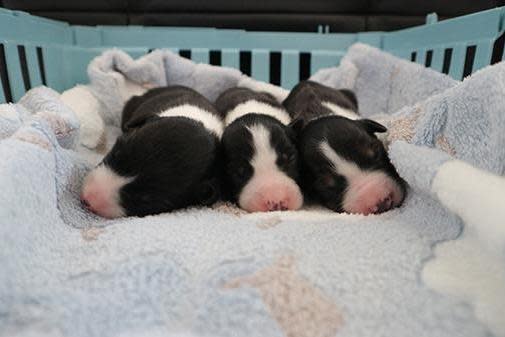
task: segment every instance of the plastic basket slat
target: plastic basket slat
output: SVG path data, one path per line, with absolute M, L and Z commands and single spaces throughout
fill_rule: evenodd
M 57 91 L 61 91 L 65 90 L 69 86 L 65 86 L 65 82 L 64 63 L 65 59 L 63 53 L 64 49 L 62 46 L 52 45 L 49 45 L 42 47 L 42 52 L 44 61 L 47 86 L 51 87 Z M 67 62 L 71 62 L 73 60 L 67 60 Z
M 10 86 L 13 100 L 16 101 L 22 97 L 26 91 L 21 70 L 21 66 L 19 57 L 17 45 L 10 43 L 4 43 L 5 56 Z
M 150 48 L 144 47 L 134 47 L 130 48 L 122 48 L 125 52 L 129 54 L 133 59 L 136 59 L 148 53 L 149 49 Z
M 449 71 L 449 75 L 454 78 L 457 79 L 461 79 L 463 75 L 464 64 L 466 48 L 466 44 L 459 44 L 453 47 L 453 48 Z
M 32 87 L 36 87 L 42 85 L 41 73 L 39 67 L 39 62 L 38 62 L 36 46 L 34 45 L 26 45 L 25 47 L 26 55 L 28 66 L 29 74 L 31 82 Z
M 0 103 L 3 103 L 7 101 L 6 97 L 5 97 L 4 93 L 3 89 L 4 91 L 3 85 L 0 80 Z
M 87 83 L 89 80 L 87 73 L 87 68 L 89 64 L 95 57 L 99 55 L 103 52 L 103 48 L 90 48 L 74 47 L 65 49 L 64 53 L 65 57 L 64 56 L 65 60 L 72 60 L 72 63 L 67 63 L 66 70 L 66 82 L 75 84 L 80 83 Z
M 390 52 L 394 55 L 401 58 L 406 59 L 410 59 L 411 52 L 407 50 L 391 50 Z
M 124 27 L 118 26 L 112 27 L 100 26 L 95 28 L 101 36 L 100 44 L 121 47 L 140 46 L 163 47 L 176 45 L 182 49 L 201 48 L 217 49 L 230 48 L 235 48 L 244 50 L 253 48 L 258 49 L 275 50 L 303 48 L 304 52 L 319 49 L 323 46 L 328 50 L 345 50 L 356 41 L 356 34 L 330 34 L 271 32 L 251 32 L 231 29 L 221 30 L 210 28 L 199 28 L 189 27 L 185 28 L 175 27 L 148 27 L 132 26 Z M 379 42 L 381 33 L 371 33 L 365 38 L 373 44 Z M 75 34 L 76 38 L 80 38 L 80 34 Z
M 448 74 L 454 78 L 459 79 L 503 58 L 505 39 L 502 29 L 505 25 L 505 7 L 502 7 L 440 22 L 431 20 L 429 24 L 392 32 L 371 32 L 351 34 L 274 32 L 252 32 L 241 30 L 183 27 L 101 26 L 94 27 L 72 26 L 65 23 L 33 16 L 26 13 L 0 9 L 0 41 L 5 47 L 3 51 L 5 64 L 0 85 L 0 103 L 7 99 L 16 101 L 27 89 L 44 83 L 57 90 L 64 90 L 78 83 L 89 81 L 86 71 L 89 61 L 105 50 L 114 47 L 122 48 L 135 59 L 157 48 L 169 48 L 176 53 L 195 61 L 235 68 L 259 80 L 275 83 L 289 89 L 301 79 L 305 79 L 321 68 L 337 66 L 350 45 L 356 42 L 366 43 L 406 59 Z
M 254 49 L 252 50 L 251 71 L 251 76 L 258 80 L 262 81 L 269 82 L 269 73 L 270 69 L 269 64 L 269 52 L 266 50 L 262 50 Z
M 80 26 L 73 26 L 72 31 L 74 39 L 80 46 L 85 47 L 94 47 L 102 44 L 102 35 L 100 30 L 94 27 Z
M 418 50 L 417 51 L 417 57 L 415 62 L 421 65 L 425 65 L 426 57 L 426 50 L 424 49 L 420 49 Z
M 239 54 L 240 56 L 239 51 L 240 50 L 236 49 L 224 48 L 226 49 L 222 49 L 221 60 L 221 62 L 222 66 L 229 67 L 236 69 L 239 69 Z
M 326 68 L 335 66 L 339 64 L 342 57 L 344 53 L 340 52 L 326 51 L 314 51 L 311 55 L 311 73 L 313 74 L 322 68 Z
M 3 103 L 7 101 L 7 98 L 5 97 L 4 90 L 3 82 L 1 78 L 0 79 L 0 103 Z M 2 72 L 2 69 L 0 69 L 0 72 Z M 2 74 L 0 74 L 0 75 L 4 75 Z
M 290 89 L 296 85 L 299 81 L 299 51 L 294 51 L 288 50 L 290 51 L 282 51 L 281 56 L 282 54 L 281 63 L 281 85 L 283 88 Z
M 191 58 L 194 62 L 199 63 L 209 63 L 209 49 L 205 48 L 193 48 L 191 51 Z
M 445 20 L 435 24 L 426 25 L 384 34 L 383 41 L 383 50 L 406 49 L 415 49 L 420 47 L 437 46 L 447 45 L 448 41 L 461 42 L 475 41 L 494 36 L 499 30 L 502 13 L 500 9 L 493 9 L 450 20 Z
M 434 48 L 432 51 L 432 58 L 430 68 L 431 68 L 440 72 L 442 71 L 443 65 L 444 49 L 442 48 Z
M 21 42 L 25 43 L 29 41 L 40 44 L 49 44 L 53 43 L 70 44 L 73 42 L 72 34 L 67 23 L 47 19 L 30 15 L 23 12 L 6 10 L 0 7 L 0 25 L 1 39 Z
M 486 40 L 477 43 L 476 47 L 477 47 L 474 61 L 472 69 L 472 72 L 474 72 L 485 67 L 490 64 L 493 49 L 493 45 L 492 41 Z

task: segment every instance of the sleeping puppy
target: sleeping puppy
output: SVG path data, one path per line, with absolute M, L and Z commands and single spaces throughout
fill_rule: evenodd
M 291 119 L 288 113 L 274 97 L 264 92 L 257 92 L 244 88 L 232 88 L 220 95 L 215 103 L 216 107 L 225 121 L 225 129 L 222 139 L 222 143 L 225 166 L 225 182 L 231 199 L 237 202 L 240 207 L 250 212 L 262 211 L 295 210 L 302 206 L 303 200 L 301 191 L 297 183 L 298 177 L 298 156 L 295 141 L 295 135 L 288 125 Z
M 132 97 L 124 107 L 121 126 L 124 133 L 118 139 L 111 150 L 99 165 L 88 174 L 82 188 L 81 199 L 84 205 L 96 214 L 109 218 L 125 216 L 142 216 L 170 211 L 192 205 L 209 205 L 219 197 L 218 164 L 219 158 L 219 144 L 223 129 L 222 121 L 212 104 L 196 91 L 182 86 L 172 86 L 153 89 L 140 96 Z
M 283 104 L 295 119 L 293 127 L 299 134 L 298 143 L 302 166 L 304 189 L 312 197 L 331 209 L 340 212 L 367 214 L 381 213 L 400 205 L 405 197 L 406 185 L 390 162 L 386 150 L 375 134 L 388 131 L 383 125 L 368 119 L 361 119 L 357 113 L 358 109 L 357 99 L 352 91 L 333 89 L 311 81 L 304 81 L 295 86 Z

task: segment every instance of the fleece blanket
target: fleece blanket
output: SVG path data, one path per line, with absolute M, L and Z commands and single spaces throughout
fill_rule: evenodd
M 227 87 L 238 85 L 271 91 L 280 101 L 287 94 L 285 90 L 251 80 L 236 70 L 193 63 L 162 49 L 135 60 L 116 49 L 97 57 L 89 66 L 90 83 L 59 94 L 48 88 L 33 88 L 19 103 L 0 105 L 0 336 L 245 336 L 306 337 L 333 336 L 505 336 L 505 137 L 505 63 L 491 66 L 460 82 L 362 44 L 351 47 L 340 67 L 321 70 L 312 79 L 332 86 L 355 89 L 364 116 L 378 115 L 390 128 L 387 138 L 391 159 L 411 187 L 403 207 L 382 214 L 366 216 L 334 213 L 320 208 L 306 208 L 300 211 L 246 214 L 231 204 L 220 203 L 208 208 L 193 208 L 156 216 L 104 220 L 82 209 L 79 200 L 80 185 L 87 171 L 98 162 L 117 136 L 120 111 L 127 98 L 150 87 L 176 83 L 191 86 L 212 100 Z

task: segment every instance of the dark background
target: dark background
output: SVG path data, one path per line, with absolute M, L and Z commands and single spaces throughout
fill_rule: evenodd
M 413 1 L 391 0 L 163 0 L 26 0 L 0 0 L 0 5 L 7 8 L 26 11 L 36 15 L 66 21 L 72 24 L 87 25 L 123 25 L 168 26 L 190 26 L 228 28 L 269 31 L 317 31 L 317 25 L 329 25 L 331 32 L 386 31 L 424 24 L 425 15 L 432 12 L 437 12 L 440 20 L 504 5 L 505 0 L 417 0 Z

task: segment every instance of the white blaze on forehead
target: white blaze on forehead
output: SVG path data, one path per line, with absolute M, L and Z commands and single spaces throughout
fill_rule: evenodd
M 343 158 L 337 154 L 327 141 L 320 142 L 319 149 L 331 164 L 332 168 L 335 173 L 345 177 L 347 180 L 347 187 L 342 200 L 342 207 L 346 212 L 367 214 L 374 213 L 378 210 L 378 206 L 383 201 L 389 198 L 393 207 L 399 205 L 403 199 L 403 193 L 399 184 L 395 181 L 387 174 L 380 170 L 364 170 L 354 163 Z
M 253 168 L 253 174 L 240 193 L 238 200 L 240 206 L 248 210 L 252 208 L 256 208 L 258 200 L 273 198 L 285 199 L 287 208 L 291 210 L 301 208 L 303 201 L 301 191 L 296 182 L 277 166 L 277 160 L 278 156 L 276 151 L 271 144 L 271 135 L 269 130 L 263 125 L 258 124 L 247 127 L 252 137 L 253 154 L 250 163 Z
M 252 100 L 237 105 L 234 109 L 229 112 L 228 113 L 225 119 L 225 126 L 227 126 L 237 119 L 251 113 L 256 113 L 264 115 L 267 115 L 276 119 L 283 124 L 287 125 L 291 122 L 291 118 L 286 110 L 282 108 L 277 107 L 258 101 Z
M 276 163 L 277 159 L 277 155 L 276 151 L 272 148 L 270 140 L 271 135 L 269 130 L 265 126 L 261 125 L 254 125 L 247 128 L 252 136 L 254 151 L 254 155 L 251 161 L 251 165 L 253 166 L 255 172 L 267 171 L 272 170 L 279 170 Z
M 331 102 L 325 101 L 320 103 L 322 104 L 322 105 L 332 111 L 333 115 L 335 115 L 347 118 L 352 120 L 356 120 L 361 118 L 357 113 L 351 110 L 342 107 Z
M 347 179 L 351 179 L 356 178 L 361 175 L 365 174 L 365 172 L 359 168 L 356 164 L 343 158 L 336 153 L 333 148 L 329 145 L 327 141 L 320 142 L 320 150 L 323 155 L 327 158 L 332 165 L 333 170 L 338 174 L 345 176 Z
M 124 177 L 116 173 L 107 166 L 103 164 L 101 164 L 91 171 L 86 178 L 84 182 L 82 194 L 83 198 L 89 203 L 90 207 L 100 215 L 111 218 L 116 217 L 120 217 L 125 215 L 125 211 L 120 204 L 120 199 L 119 192 L 122 187 L 131 182 L 135 178 L 131 177 Z
M 158 114 L 158 116 L 163 117 L 184 117 L 189 118 L 202 123 L 206 129 L 215 134 L 219 138 L 221 138 L 223 131 L 223 124 L 221 120 L 215 115 L 210 112 L 199 107 L 187 104 L 182 105 L 178 106 L 165 110 Z

